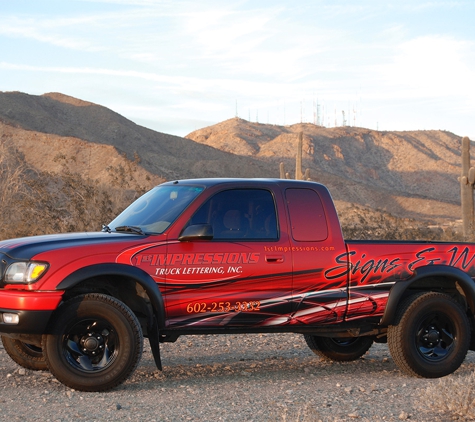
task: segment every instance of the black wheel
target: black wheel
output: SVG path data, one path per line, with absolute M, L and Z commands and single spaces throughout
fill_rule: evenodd
M 26 343 L 19 340 L 3 336 L 0 336 L 5 350 L 12 360 L 24 368 L 32 370 L 46 370 L 48 369 L 41 347 Z
M 307 344 L 314 353 L 325 359 L 337 361 L 352 361 L 357 359 L 364 355 L 369 349 L 373 343 L 373 339 L 370 337 L 333 338 L 310 335 L 304 335 Z
M 53 375 L 62 383 L 74 389 L 82 391 L 103 391 L 108 390 L 122 383 L 135 369 L 141 357 L 143 344 L 143 338 L 140 325 L 136 317 L 126 305 L 114 298 L 103 294 L 88 294 L 71 299 L 64 303 L 58 310 L 50 330 L 51 334 L 43 335 L 42 344 L 43 351 L 48 367 Z
M 396 316 L 395 324 L 388 328 L 388 344 L 392 357 L 401 370 L 411 375 L 429 378 L 436 378 L 446 376 L 457 370 L 464 360 L 469 347 L 471 337 L 469 321 L 465 311 L 459 303 L 448 295 L 436 292 L 428 292 L 415 295 L 408 298 L 402 303 Z

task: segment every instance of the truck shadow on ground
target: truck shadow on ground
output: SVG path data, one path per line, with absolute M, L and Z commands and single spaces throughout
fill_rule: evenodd
M 173 386 L 184 383 L 188 384 L 233 381 L 251 382 L 257 378 L 262 382 L 266 380 L 289 380 L 296 381 L 303 378 L 316 380 L 333 378 L 343 380 L 350 374 L 367 378 L 376 373 L 380 374 L 383 371 L 397 378 L 408 376 L 399 371 L 392 359 L 384 356 L 374 357 L 371 353 L 353 362 L 335 362 L 324 360 L 307 352 L 300 352 L 296 357 L 289 357 L 276 354 L 263 353 L 256 356 L 245 354 L 237 359 L 224 355 L 214 355 L 215 363 L 202 363 L 198 350 L 194 358 L 189 358 L 188 362 L 174 362 L 166 357 L 163 360 L 163 371 L 157 370 L 150 352 L 145 350 L 142 360 L 136 371 L 129 380 L 122 388 L 128 388 L 151 389 L 159 387 Z
M 216 345 L 211 346 L 209 350 L 204 351 L 198 348 L 188 356 L 179 355 L 171 350 L 162 354 L 163 371 L 159 371 L 156 367 L 150 350 L 146 347 L 140 364 L 131 378 L 121 388 L 153 389 L 159 387 L 173 387 L 180 384 L 201 384 L 234 382 L 273 381 L 279 380 L 297 382 L 303 379 L 317 382 L 330 380 L 334 383 L 369 382 L 383 373 L 400 383 L 418 379 L 401 372 L 392 359 L 385 344 L 375 344 L 363 357 L 351 362 L 334 362 L 322 359 L 306 349 L 288 350 L 270 350 L 264 347 L 263 351 L 249 350 L 237 356 Z M 469 352 L 463 365 L 455 374 L 460 375 L 472 372 L 475 364 L 475 352 Z M 350 378 L 357 381 L 347 381 Z

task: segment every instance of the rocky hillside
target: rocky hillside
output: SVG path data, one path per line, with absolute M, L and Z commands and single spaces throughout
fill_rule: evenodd
M 183 138 L 158 132 L 139 126 L 107 108 L 57 93 L 35 96 L 17 92 L 0 92 L 0 134 L 2 139 L 10 141 L 21 151 L 29 164 L 41 170 L 58 172 L 67 168 L 109 184 L 117 177 L 116 166 L 133 169 L 134 183 L 140 185 L 156 183 L 163 179 L 198 177 L 279 177 L 279 163 L 284 162 L 286 170 L 293 178 L 298 133 L 303 132 L 303 167 L 310 169 L 311 178 L 327 185 L 336 200 L 339 211 L 350 210 L 356 205 L 364 208 L 385 210 L 397 216 L 434 221 L 452 221 L 459 218 L 459 192 L 457 177 L 460 172 L 460 137 L 446 131 L 380 132 L 361 128 L 345 127 L 328 129 L 310 124 L 279 126 L 254 123 L 236 118 L 194 132 Z

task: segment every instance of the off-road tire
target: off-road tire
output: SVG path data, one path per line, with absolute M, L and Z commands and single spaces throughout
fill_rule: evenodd
M 445 294 L 437 292 L 424 292 L 409 297 L 402 302 L 397 312 L 394 325 L 388 326 L 388 345 L 393 359 L 400 369 L 410 375 L 428 378 L 439 378 L 450 374 L 459 368 L 466 356 L 471 341 L 470 325 L 467 315 L 461 304 L 451 297 Z
M 41 348 L 37 346 L 23 342 L 19 340 L 4 336 L 1 336 L 2 343 L 6 352 L 14 362 L 26 369 L 43 371 L 48 369 L 45 358 L 44 357 Z
M 127 379 L 135 369 L 141 357 L 143 345 L 143 337 L 140 325 L 135 315 L 125 304 L 108 295 L 95 293 L 79 296 L 68 301 L 61 305 L 54 317 L 54 321 L 49 330 L 50 334 L 42 335 L 42 346 L 47 365 L 51 372 L 60 382 L 76 390 L 97 392 L 112 389 Z
M 324 359 L 336 361 L 352 361 L 356 360 L 365 354 L 373 344 L 373 339 L 369 337 L 333 338 L 310 335 L 304 335 L 305 340 L 310 349 L 319 356 Z

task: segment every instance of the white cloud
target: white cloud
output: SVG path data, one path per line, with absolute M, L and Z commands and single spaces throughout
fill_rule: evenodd
M 151 5 L 154 7 L 138 7 L 118 11 L 100 12 L 87 10 L 70 16 L 66 14 L 53 17 L 47 14 L 34 14 L 25 13 L 16 15 L 0 14 L 0 34 L 12 38 L 18 38 L 29 39 L 56 46 L 88 52 L 97 52 L 106 50 L 115 51 L 121 51 L 123 45 L 127 46 L 128 42 L 134 44 L 136 40 L 140 40 L 139 46 L 149 45 L 147 38 L 142 37 L 150 28 L 157 32 L 153 25 L 160 19 L 167 19 L 175 15 L 166 7 L 158 7 L 158 2 L 143 2 L 132 5 L 143 6 Z
M 30 18 L 20 19 L 15 17 L 9 18 L 2 17 L 0 20 L 0 34 L 12 38 L 25 38 L 56 46 L 63 47 L 75 50 L 88 51 L 100 51 L 100 48 L 94 43 L 80 37 L 68 36 L 53 29 L 59 27 L 66 28 L 73 23 L 53 21 L 48 20 L 41 22 Z
M 475 43 L 444 36 L 424 36 L 403 43 L 398 47 L 392 62 L 380 67 L 384 84 L 394 89 L 392 95 L 400 97 L 413 98 L 419 98 L 451 96 L 470 93 L 470 95 L 475 97 L 475 72 L 473 60 L 475 56 Z
M 154 6 L 159 5 L 172 4 L 173 0 L 75 0 L 85 3 L 98 3 L 109 4 L 122 5 L 145 6 Z

